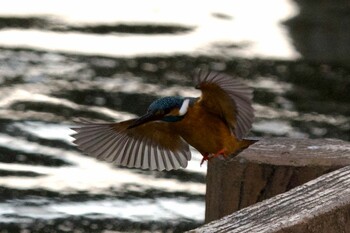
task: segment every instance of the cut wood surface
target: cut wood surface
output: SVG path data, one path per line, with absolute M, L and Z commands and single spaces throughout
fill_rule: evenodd
M 219 220 L 214 221 L 203 226 L 188 232 L 195 233 L 230 232 L 235 233 L 334 233 L 350 233 L 350 165 L 327 174 L 289 191 L 254 205 L 238 211 Z
M 225 160 L 213 159 L 209 161 L 208 166 L 207 178 L 206 207 L 205 221 L 208 222 L 218 219 L 235 211 L 282 193 L 316 178 L 322 175 L 338 169 L 345 166 L 350 165 L 350 143 L 339 140 L 321 139 L 300 139 L 278 138 L 270 138 L 266 139 L 262 139 L 245 150 L 235 158 L 229 161 Z
M 263 163 L 271 165 L 284 166 L 344 166 L 344 164 L 350 164 L 350 143 L 341 140 L 333 139 L 303 139 L 281 138 L 268 138 L 266 139 L 262 139 L 248 148 L 248 149 L 239 154 L 236 158 L 242 158 L 251 162 Z

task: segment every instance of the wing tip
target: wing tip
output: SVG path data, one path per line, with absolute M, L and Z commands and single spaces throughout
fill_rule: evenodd
M 211 71 L 208 69 L 197 69 L 193 72 L 195 73 L 193 80 L 196 88 L 201 90 L 202 85 L 200 84 L 209 82 L 215 84 L 225 92 L 229 97 L 233 103 L 237 110 L 237 119 L 235 124 L 231 126 L 233 130 L 232 130 L 237 138 L 243 138 L 249 131 L 252 127 L 252 125 L 254 118 L 254 110 L 252 106 L 253 94 L 254 90 L 243 82 L 241 79 L 225 73 L 216 71 Z

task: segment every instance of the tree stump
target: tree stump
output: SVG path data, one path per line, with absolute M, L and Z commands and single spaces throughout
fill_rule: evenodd
M 214 159 L 209 161 L 207 175 L 206 207 L 205 222 L 209 222 L 218 219 L 235 211 L 282 193 L 307 182 L 320 176 L 350 164 L 350 143 L 339 140 L 316 139 L 318 140 L 306 139 L 271 138 L 269 139 L 263 139 L 249 147 L 232 160 L 224 160 Z
M 238 211 L 221 219 L 209 223 L 196 229 L 189 231 L 191 233 L 231 232 L 232 233 L 331 233 L 350 233 L 350 165 L 320 177 L 305 184 L 295 188 L 287 192 Z

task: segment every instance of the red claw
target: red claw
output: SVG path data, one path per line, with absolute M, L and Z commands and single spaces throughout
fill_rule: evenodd
M 200 164 L 201 167 L 204 162 L 209 160 L 209 158 L 210 158 L 208 153 L 204 154 Z
M 221 150 L 217 152 L 217 153 L 213 155 L 213 157 L 217 157 L 221 155 L 223 155 L 225 158 L 227 156 L 225 152 L 227 151 L 225 149 L 221 149 Z
M 200 166 L 202 166 L 202 164 L 206 161 L 208 161 L 213 158 L 222 155 L 225 157 L 227 156 L 225 152 L 227 151 L 225 149 L 221 149 L 221 150 L 214 154 L 215 155 L 211 155 L 208 153 L 206 153 L 202 155 L 203 157 L 201 161 Z

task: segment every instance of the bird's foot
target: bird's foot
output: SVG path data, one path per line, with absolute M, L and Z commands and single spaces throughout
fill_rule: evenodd
M 214 158 L 221 156 L 222 155 L 225 159 L 227 157 L 226 153 L 226 149 L 224 148 L 220 150 L 211 157 L 216 157 Z
M 201 167 L 202 165 L 205 161 L 207 161 L 212 158 L 208 153 L 206 154 L 204 154 L 200 164 Z
M 221 150 L 214 154 L 208 154 L 210 153 L 203 154 L 203 157 L 201 161 L 200 166 L 206 161 L 209 161 L 210 159 L 218 157 L 221 158 L 220 156 L 223 156 L 225 158 L 227 157 L 226 152 L 226 150 L 225 149 L 221 149 Z

